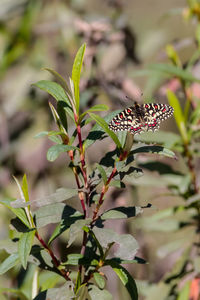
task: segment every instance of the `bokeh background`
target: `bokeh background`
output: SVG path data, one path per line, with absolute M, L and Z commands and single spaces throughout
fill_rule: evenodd
M 166 88 L 171 87 L 175 92 L 178 87 L 176 80 L 172 80 L 153 69 L 152 64 L 167 62 L 166 47 L 168 43 L 173 44 L 184 64 L 188 61 L 195 49 L 194 34 L 195 22 L 186 20 L 185 16 L 187 4 L 187 0 L 148 0 L 144 1 L 112 0 L 45 0 L 41 1 L 9 0 L 0 0 L 0 197 L 20 197 L 12 175 L 21 180 L 23 173 L 27 174 L 31 200 L 47 196 L 60 187 L 75 186 L 74 178 L 67 168 L 66 158 L 62 155 L 53 163 L 47 162 L 46 153 L 52 142 L 46 139 L 34 139 L 37 132 L 55 129 L 48 102 L 55 103 L 52 98 L 32 85 L 39 80 L 53 78 L 43 68 L 48 67 L 57 71 L 66 79 L 70 76 L 74 57 L 80 45 L 86 42 L 87 45 L 80 86 L 81 90 L 80 101 L 82 111 L 92 105 L 103 103 L 108 105 L 111 110 L 125 108 L 133 102 L 125 96 L 140 102 L 149 101 L 167 104 Z M 113 227 L 119 232 L 129 232 L 135 236 L 141 246 L 138 254 L 150 263 L 146 265 L 127 266 L 129 270 L 137 280 L 141 299 L 160 299 L 157 290 L 164 291 L 162 278 L 172 269 L 179 256 L 184 243 L 190 243 L 193 236 L 189 229 L 181 232 L 171 232 L 176 228 L 177 222 L 171 215 L 167 215 L 168 209 L 184 203 L 180 195 L 170 195 L 168 188 L 169 181 L 162 181 L 154 165 L 155 161 L 173 169 L 177 176 L 181 173 L 187 174 L 187 168 L 181 158 L 176 161 L 153 155 L 139 155 L 135 165 L 146 166 L 143 178 L 134 179 L 131 177 L 126 191 L 117 191 L 111 187 L 104 208 L 119 205 L 145 205 L 150 202 L 153 207 L 137 218 L 129 221 L 108 222 L 106 227 Z M 87 157 L 88 165 L 92 166 L 96 162 L 108 151 L 114 149 L 109 138 L 90 148 Z M 127 293 L 114 275 L 107 272 L 108 282 L 107 289 L 115 295 L 114 299 L 129 299 Z M 0 210 L 0 235 L 2 241 L 9 235 L 8 220 L 13 216 L 1 205 Z M 169 147 L 178 134 L 175 121 L 171 119 L 163 123 L 161 130 L 169 133 L 166 143 Z M 16 271 L 8 274 L 0 280 L 0 286 L 16 286 Z M 89 128 L 86 128 L 83 136 L 87 136 Z M 59 245 L 55 245 L 55 251 L 59 251 Z M 163 174 L 168 173 L 167 169 L 162 169 Z M 167 221 L 161 217 L 170 217 Z M 2 252 L 2 260 L 6 255 Z M 47 235 L 46 227 L 43 234 Z M 60 243 L 64 242 L 64 235 Z M 53 231 L 54 226 L 48 230 Z M 179 244 L 174 243 L 178 240 Z

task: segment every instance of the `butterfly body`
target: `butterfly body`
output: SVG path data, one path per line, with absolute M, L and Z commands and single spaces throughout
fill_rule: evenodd
M 170 105 L 153 103 L 139 105 L 139 104 L 135 103 L 135 105 L 127 108 L 115 116 L 111 121 L 109 125 L 109 128 L 114 131 L 129 131 L 133 134 L 137 134 L 141 132 L 150 131 L 148 130 L 154 131 L 159 129 L 160 122 L 168 118 L 173 115 L 174 109 Z

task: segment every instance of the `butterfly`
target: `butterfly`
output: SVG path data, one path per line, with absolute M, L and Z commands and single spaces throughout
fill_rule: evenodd
M 135 103 L 134 106 L 129 107 L 124 110 L 116 115 L 109 124 L 109 128 L 113 131 L 128 131 L 134 134 L 143 132 L 151 130 L 153 132 L 159 129 L 161 120 L 163 121 L 173 115 L 174 109 L 170 105 L 164 104 L 151 103 L 147 104 L 142 104 L 142 105 Z

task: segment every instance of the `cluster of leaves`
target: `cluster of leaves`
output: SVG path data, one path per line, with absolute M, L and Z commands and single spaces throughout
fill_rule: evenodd
M 134 279 L 121 264 L 146 263 L 143 259 L 135 256 L 139 247 L 137 241 L 129 234 L 118 234 L 113 230 L 104 228 L 105 221 L 109 219 L 127 219 L 133 217 L 142 212 L 145 207 L 116 207 L 102 213 L 100 209 L 104 202 L 106 193 L 111 185 L 117 188 L 125 188 L 127 183 L 132 179 L 142 175 L 142 170 L 133 166 L 135 155 L 139 153 L 157 153 L 168 157 L 175 158 L 174 152 L 161 146 L 143 146 L 133 149 L 133 136 L 125 133 L 117 135 L 109 129 L 108 123 L 117 112 L 109 113 L 103 118 L 93 112 L 98 111 L 104 111 L 109 108 L 105 105 L 96 105 L 81 114 L 80 109 L 79 85 L 81 69 L 86 45 L 82 45 L 75 58 L 72 71 L 72 76 L 69 80 L 69 86 L 63 78 L 54 70 L 46 69 L 55 77 L 57 82 L 42 80 L 34 85 L 47 92 L 56 99 L 57 103 L 56 109 L 50 102 L 50 108 L 59 131 L 41 132 L 37 137 L 46 136 L 55 143 L 47 152 L 47 159 L 52 162 L 62 153 L 68 154 L 70 161 L 69 167 L 73 172 L 77 188 L 64 187 L 60 189 L 45 199 L 38 200 L 36 204 L 39 208 L 32 212 L 29 198 L 27 181 L 24 175 L 22 186 L 17 182 L 20 193 L 20 199 L 4 199 L 0 202 L 11 210 L 17 217 L 11 221 L 13 228 L 13 236 L 12 240 L 1 242 L 1 248 L 7 251 L 9 255 L 0 266 L 1 275 L 20 263 L 26 270 L 29 263 L 36 266 L 32 272 L 32 284 L 31 295 L 22 289 L 17 290 L 1 288 L 1 292 L 9 292 L 19 295 L 21 299 L 52 299 L 56 296 L 60 298 L 93 299 L 98 296 L 102 299 L 112 299 L 111 295 L 105 288 L 106 278 L 101 268 L 108 265 L 117 275 L 127 290 L 131 299 L 137 300 L 138 292 Z M 115 150 L 106 154 L 89 174 L 85 157 L 86 150 L 96 141 L 105 139 L 108 135 L 116 146 Z M 82 245 L 79 253 L 71 252 L 62 262 L 56 257 L 51 247 L 52 242 L 68 229 L 70 238 L 66 242 L 66 247 L 72 246 L 76 239 L 82 234 Z M 53 223 L 58 223 L 47 244 L 42 238 L 39 232 L 40 228 Z M 55 274 L 50 281 L 48 276 L 38 286 L 38 265 L 41 269 L 51 271 Z M 80 200 L 82 211 L 78 211 L 73 207 L 62 202 L 73 197 Z M 88 124 L 96 122 L 93 126 L 85 140 L 82 139 L 82 128 Z M 74 125 L 74 131 L 70 136 L 68 130 L 68 122 L 70 118 Z M 63 285 L 59 289 L 54 287 L 58 282 Z M 113 245 L 118 244 L 117 250 L 113 251 Z M 35 243 L 35 237 L 38 241 L 39 245 Z

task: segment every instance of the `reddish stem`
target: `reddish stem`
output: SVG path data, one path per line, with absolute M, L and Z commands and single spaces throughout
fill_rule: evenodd
M 41 237 L 37 231 L 36 232 L 35 237 L 36 235 L 36 237 L 42 245 L 47 251 L 51 257 L 55 267 L 58 269 L 61 274 L 67 281 L 71 281 L 70 277 L 69 276 L 69 272 L 67 272 L 63 269 L 61 269 L 57 268 L 60 266 L 60 261 L 57 259 L 52 251 L 44 241 Z
M 85 219 L 86 217 L 86 210 L 85 203 L 84 199 L 83 192 L 79 191 L 78 193 L 81 204 L 83 210 L 84 216 Z M 81 189 L 81 186 L 79 180 L 78 174 L 77 174 L 75 166 L 74 168 L 73 166 L 73 170 L 75 177 L 76 182 L 78 189 Z M 69 155 L 72 162 L 73 164 L 74 160 L 73 151 L 71 151 L 73 150 L 69 151 Z
M 101 194 L 99 200 L 98 205 L 97 203 L 96 208 L 93 214 L 92 223 L 97 219 L 97 215 L 102 204 L 103 204 L 104 200 L 104 198 L 103 200 L 104 196 L 108 189 L 108 186 L 110 182 L 114 176 L 117 170 L 116 166 L 115 166 L 112 171 L 112 172 L 109 177 L 105 185 L 103 186 Z

